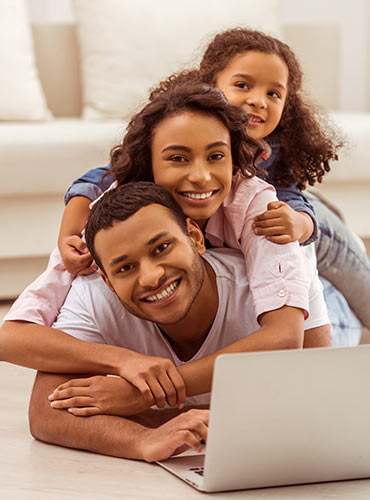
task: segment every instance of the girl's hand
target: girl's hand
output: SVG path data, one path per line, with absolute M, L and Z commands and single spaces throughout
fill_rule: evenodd
M 139 391 L 133 386 L 125 380 L 119 377 L 97 376 L 87 378 L 73 379 L 57 387 L 48 398 L 51 402 L 51 406 L 56 409 L 67 409 L 72 414 L 76 416 L 89 416 L 103 414 L 125 416 L 137 414 L 147 409 L 149 405 L 144 401 Z
M 278 201 L 268 203 L 268 210 L 255 218 L 252 226 L 255 234 L 265 236 L 270 241 L 279 244 L 283 244 L 298 240 L 301 243 L 305 242 L 311 235 L 314 229 L 313 222 L 310 216 L 303 212 L 297 212 L 284 202 Z
M 89 275 L 97 270 L 97 266 L 93 264 L 93 259 L 84 242 L 80 237 L 76 235 L 67 236 L 59 240 L 59 248 L 65 267 L 71 274 L 82 275 Z

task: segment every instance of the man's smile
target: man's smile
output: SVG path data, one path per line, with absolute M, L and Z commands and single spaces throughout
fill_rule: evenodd
M 139 300 L 146 303 L 150 303 L 154 305 L 157 304 L 163 305 L 168 303 L 170 299 L 172 299 L 181 281 L 181 278 L 179 278 L 168 283 L 158 288 L 155 293 L 151 292 L 140 298 Z

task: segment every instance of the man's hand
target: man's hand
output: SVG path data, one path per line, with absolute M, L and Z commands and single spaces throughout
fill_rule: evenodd
M 148 409 L 151 405 L 144 400 L 141 394 L 133 385 L 121 378 L 117 377 L 93 376 L 93 377 L 78 379 L 73 379 L 58 386 L 49 396 L 51 403 L 51 407 L 57 409 L 67 409 L 72 414 L 76 416 L 85 416 L 98 415 L 102 414 L 123 416 L 134 415 Z M 150 404 L 155 404 L 153 400 Z
M 293 209 L 287 204 L 281 201 L 276 202 L 270 202 L 268 205 L 268 210 L 254 218 L 253 228 L 256 235 L 266 236 L 269 241 L 279 244 L 283 244 L 295 241 L 304 242 L 311 236 L 314 227 L 313 222 L 310 216 L 303 212 L 298 212 Z
M 162 425 L 156 429 L 148 429 L 143 432 L 140 438 L 139 448 L 141 451 L 142 458 L 148 462 L 152 462 L 167 459 L 173 455 L 181 453 L 190 448 L 199 453 L 203 451 L 203 447 L 202 442 L 206 442 L 208 429 L 209 415 L 209 410 L 202 410 L 192 409 L 176 417 Z
M 119 368 L 119 375 L 135 386 L 141 393 L 143 397 L 148 403 L 155 404 L 160 408 L 164 408 L 166 401 L 170 407 L 177 406 L 182 409 L 186 399 L 185 384 L 175 365 L 168 359 L 155 356 L 146 355 L 127 350 L 124 358 Z
M 81 275 L 89 275 L 97 270 L 97 266 L 93 262 L 92 257 L 84 241 L 78 235 L 74 235 L 68 236 L 59 239 L 59 249 L 66 269 L 72 274 Z

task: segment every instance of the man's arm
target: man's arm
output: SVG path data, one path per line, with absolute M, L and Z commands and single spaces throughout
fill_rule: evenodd
M 57 385 L 67 381 L 70 377 L 39 372 L 36 377 L 29 408 L 29 420 L 31 433 L 36 439 L 67 447 L 87 450 L 98 453 L 122 458 L 139 459 L 150 462 L 167 458 L 172 455 L 191 447 L 198 452 L 202 450 L 201 440 L 206 441 L 207 435 L 209 414 L 208 410 L 192 410 L 182 413 L 168 421 L 168 414 L 163 414 L 163 424 L 158 412 L 155 424 L 162 423 L 158 428 L 148 428 L 140 423 L 140 416 L 135 416 L 135 422 L 121 417 L 106 415 L 97 415 L 84 419 L 71 415 L 67 410 L 56 410 L 50 407 L 48 396 Z M 133 385 L 131 390 L 136 391 Z
M 299 349 L 303 347 L 304 327 L 304 316 L 302 310 L 288 306 L 283 306 L 282 308 L 264 313 L 260 318 L 261 328 L 247 336 L 201 359 L 183 365 L 177 368 L 185 383 L 187 396 L 191 396 L 204 393 L 211 391 L 214 363 L 217 356 L 224 353 L 250 352 L 285 349 Z

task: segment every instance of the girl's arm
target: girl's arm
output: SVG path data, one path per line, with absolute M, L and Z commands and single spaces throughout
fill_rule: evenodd
M 58 246 L 66 269 L 73 274 L 88 275 L 96 270 L 96 266 L 91 266 L 92 260 L 84 242 L 81 238 L 81 233 L 85 225 L 89 210 L 90 202 L 94 200 L 104 192 L 114 180 L 111 175 L 104 176 L 110 167 L 108 166 L 97 168 L 89 171 L 80 178 L 73 182 L 64 197 L 66 205 L 62 220 L 61 227 L 58 239 Z

